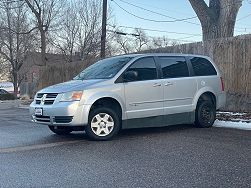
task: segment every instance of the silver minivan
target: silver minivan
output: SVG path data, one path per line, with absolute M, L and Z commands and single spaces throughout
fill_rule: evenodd
M 179 124 L 194 124 L 199 127 L 211 127 L 215 120 L 217 110 L 225 105 L 226 97 L 222 78 L 219 71 L 210 58 L 204 56 L 177 54 L 131 54 L 112 57 L 101 60 L 85 69 L 78 75 L 73 80 L 48 87 L 41 90 L 36 94 L 34 100 L 30 106 L 30 112 L 32 119 L 36 123 L 48 125 L 51 131 L 57 134 L 68 134 L 73 131 L 85 131 L 89 138 L 96 140 L 106 140 L 110 139 L 122 129 L 145 127 L 158 127 Z

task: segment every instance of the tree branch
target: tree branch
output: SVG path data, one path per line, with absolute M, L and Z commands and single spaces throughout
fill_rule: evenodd
M 26 32 L 18 32 L 12 29 L 13 28 L 4 27 L 0 27 L 0 30 L 11 30 L 9 31 L 13 32 L 18 35 L 18 34 L 22 35 L 29 34 L 36 29 L 38 29 L 38 27 L 35 27 Z
M 204 24 L 202 23 L 206 23 L 204 22 L 211 18 L 212 14 L 212 13 L 207 5 L 204 0 L 189 0 L 189 1 L 191 5 L 198 17 L 202 25 Z
M 25 0 L 26 3 L 32 11 L 36 16 L 38 19 L 39 17 L 39 13 L 30 2 L 29 0 Z M 39 9 L 39 4 L 35 1 L 35 2 L 37 5 Z

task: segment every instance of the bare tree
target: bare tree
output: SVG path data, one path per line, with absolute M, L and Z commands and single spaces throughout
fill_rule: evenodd
M 167 37 L 165 36 L 161 36 L 163 37 L 152 37 L 149 44 L 148 43 L 148 48 L 153 49 L 160 48 L 164 48 L 171 45 L 172 41 Z
M 40 34 L 41 46 L 41 57 L 43 65 L 46 66 L 46 53 L 47 41 L 46 36 L 48 31 L 51 26 L 53 21 L 55 21 L 58 17 L 61 9 L 64 3 L 64 1 L 60 0 L 24 0 L 27 5 L 33 14 L 35 19 L 34 19 L 36 27 L 38 28 Z
M 242 1 L 244 0 L 209 0 L 209 4 L 208 6 L 204 0 L 189 0 L 189 1 L 198 17 L 201 23 L 202 27 L 203 37 L 203 41 L 218 38 L 232 37 L 234 33 L 234 29 L 238 12 L 241 6 L 242 6 Z
M 127 37 L 119 34 L 116 34 L 115 37 L 116 44 L 114 44 L 118 46 L 117 49 L 118 47 L 117 53 L 121 54 L 120 53 L 124 54 L 131 53 L 133 51 L 132 46 L 130 42 L 131 42 L 130 38 Z M 117 33 L 123 33 L 122 31 L 118 30 L 117 29 Z
M 78 52 L 82 58 L 89 55 L 95 56 L 98 55 L 100 47 L 101 25 L 102 8 L 100 0 L 87 0 L 83 1 L 73 0 L 67 2 L 67 5 L 63 11 L 63 19 L 60 30 L 53 34 L 57 40 L 52 41 L 55 47 L 59 49 L 61 53 L 66 54 L 68 61 L 72 61 L 72 57 L 74 56 L 75 52 Z
M 149 39 L 145 32 L 144 30 L 143 32 L 143 30 L 139 28 L 135 28 L 134 30 L 133 37 L 134 35 L 136 39 L 134 43 L 134 44 L 136 52 L 139 52 L 142 51 L 145 47 L 146 49 L 149 42 Z
M 77 50 L 77 44 L 78 34 L 80 27 L 80 22 L 77 9 L 79 8 L 76 3 L 75 1 L 69 1 L 67 5 L 62 11 L 63 11 L 63 17 L 62 22 L 59 28 L 61 28 L 55 31 L 57 32 L 51 32 L 50 39 L 50 41 L 54 47 L 60 51 L 58 52 L 65 54 L 66 60 L 69 62 L 73 61 L 73 56 L 74 54 Z
M 11 79 L 10 71 L 11 69 L 9 62 L 0 55 L 0 76 L 1 80 L 0 81 L 7 81 Z
M 19 72 L 23 64 L 26 54 L 32 47 L 33 38 L 29 30 L 29 26 L 27 16 L 27 12 L 21 1 L 14 4 L 10 1 L 9 3 L 8 1 L 1 4 L 0 23 L 1 23 L 0 36 L 0 56 L 11 66 L 6 66 L 11 68 L 11 75 L 14 86 L 14 93 L 17 94 L 18 86 L 23 79 L 23 75 L 20 75 Z
M 101 42 L 100 40 L 101 36 L 101 24 L 102 10 L 101 1 L 97 0 L 88 0 L 84 1 L 81 1 L 80 6 L 79 12 L 80 24 L 80 29 L 78 35 L 79 40 L 78 41 L 81 54 L 82 58 L 83 57 L 87 55 L 92 55 L 97 56 L 95 55 L 99 54 Z
M 120 53 L 127 53 L 140 52 L 140 51 L 148 49 L 150 44 L 150 40 L 146 33 L 141 29 L 139 28 L 135 28 L 133 32 L 134 33 L 126 33 L 119 29 L 116 29 L 115 33 L 117 34 L 115 37 L 116 45 L 117 45 L 119 49 L 117 51 Z

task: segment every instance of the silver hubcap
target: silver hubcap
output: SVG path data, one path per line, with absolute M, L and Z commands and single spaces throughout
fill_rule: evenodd
M 93 118 L 91 122 L 91 128 L 94 133 L 98 136 L 105 136 L 109 135 L 112 131 L 114 127 L 114 121 L 112 117 L 108 114 L 104 113 L 100 113 L 93 117 Z

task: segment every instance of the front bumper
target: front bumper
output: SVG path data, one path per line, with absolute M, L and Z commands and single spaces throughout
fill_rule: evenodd
M 29 109 L 30 110 L 30 114 L 33 122 L 41 124 L 51 125 L 58 126 L 82 126 L 87 125 L 88 121 L 89 112 L 91 107 L 91 105 L 80 105 L 78 101 L 74 101 L 76 102 L 57 102 L 51 105 L 39 105 L 34 103 L 36 102 L 32 102 Z M 35 109 L 37 108 L 42 108 L 43 114 L 41 115 L 35 115 Z

